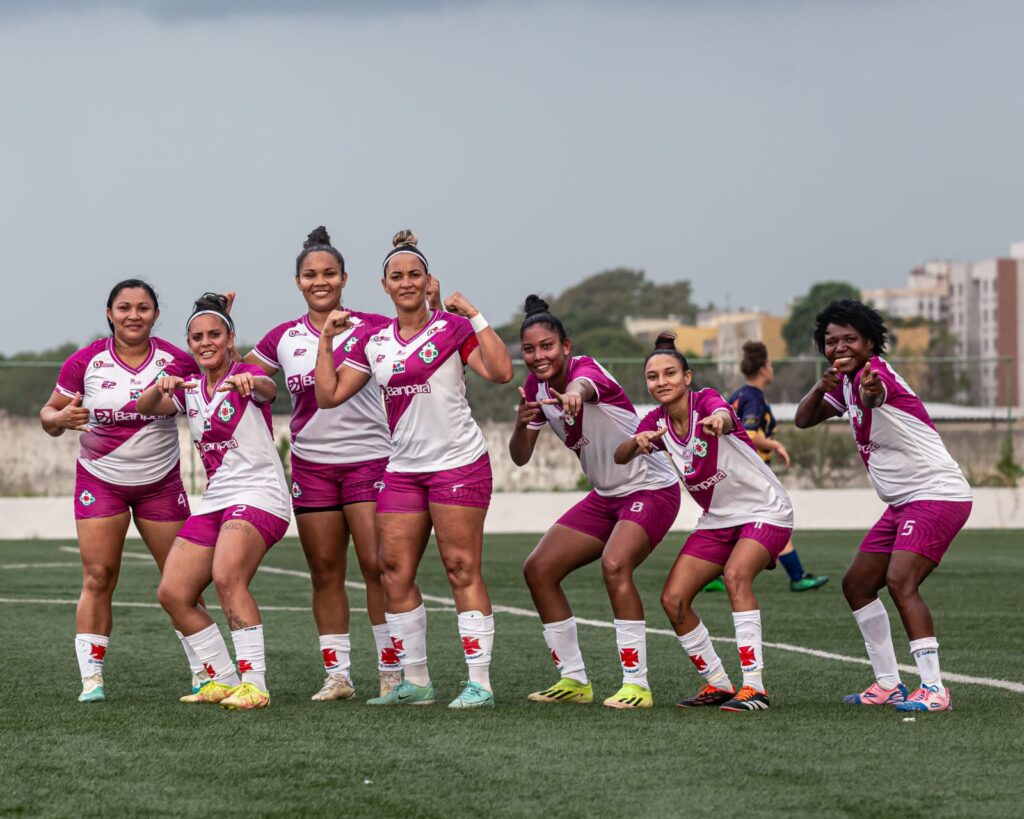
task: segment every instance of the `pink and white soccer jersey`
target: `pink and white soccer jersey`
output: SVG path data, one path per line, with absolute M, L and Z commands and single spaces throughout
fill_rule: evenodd
M 318 408 L 315 395 L 315 368 L 320 332 L 304 317 L 274 327 L 254 348 L 255 355 L 270 366 L 283 372 L 292 403 L 290 428 L 292 452 L 302 460 L 318 464 L 348 464 L 386 458 L 390 455 L 392 446 L 378 386 L 372 381 L 351 399 L 338 407 L 327 409 Z M 389 323 L 390 319 L 379 315 L 352 311 L 350 315 L 353 327 L 333 338 L 335 364 L 338 368 L 348 359 L 356 343 L 356 332 L 361 329 L 375 331 Z
M 130 367 L 121 360 L 115 350 L 113 337 L 96 341 L 75 353 L 62 365 L 55 390 L 70 398 L 79 392 L 83 397 L 83 406 L 89 410 L 88 430 L 80 436 L 79 464 L 89 473 L 105 482 L 118 485 L 137 486 L 151 484 L 164 479 L 180 460 L 177 426 L 174 417 L 140 415 L 134 407 L 143 390 L 169 369 L 188 375 L 197 369 L 192 357 L 162 339 L 151 338 L 149 355 L 139 367 Z
M 885 388 L 881 406 L 872 408 L 862 405 L 859 391 L 860 371 L 851 379 L 843 374 L 837 388 L 823 397 L 841 414 L 849 413 L 850 423 L 859 452 L 878 495 L 885 503 L 896 506 L 919 500 L 972 501 L 972 493 L 963 473 L 947 451 L 923 404 L 910 387 L 883 358 L 876 356 L 870 360 L 872 372 L 877 374 Z
M 567 447 L 578 455 L 584 472 L 597 494 L 608 497 L 619 497 L 639 491 L 677 485 L 677 478 L 669 463 L 660 458 L 636 458 L 627 465 L 615 464 L 614 451 L 623 440 L 632 436 L 640 419 L 626 394 L 610 373 L 592 358 L 585 356 L 572 356 L 567 363 L 566 383 L 579 379 L 593 386 L 597 396 L 590 402 L 586 402 L 576 418 L 566 419 L 559 404 L 542 404 L 541 409 L 546 420 L 530 422 L 529 429 L 542 429 L 547 423 Z M 530 372 L 523 387 L 528 402 L 550 399 L 549 385 Z
M 479 343 L 470 322 L 462 316 L 435 310 L 424 328 L 411 339 L 402 338 L 396 318 L 380 329 L 360 328 L 352 337 L 356 339 L 343 364 L 373 376 L 379 386 L 394 448 L 387 468 L 388 473 L 431 473 L 469 465 L 487 453 L 483 435 L 472 417 L 465 393 L 464 365 Z
M 273 440 L 270 406 L 257 400 L 254 395 L 243 397 L 236 392 L 214 392 L 207 396 L 204 376 L 197 376 L 198 387 L 174 391 L 173 400 L 179 410 L 187 415 L 191 435 L 205 467 L 208 483 L 202 498 L 194 509 L 194 515 L 203 515 L 239 505 L 255 507 L 287 521 L 290 517 L 289 496 L 280 459 Z M 265 376 L 259 367 L 242 363 L 234 363 L 220 383 L 229 376 L 249 371 L 253 376 Z
M 788 495 L 775 475 L 763 461 L 731 406 L 713 388 L 690 392 L 690 424 L 686 439 L 680 439 L 676 434 L 664 407 L 657 407 L 642 420 L 635 432 L 669 429 L 667 434 L 652 442 L 652 447 L 668 453 L 688 492 L 704 511 L 697 523 L 696 530 L 736 527 L 759 523 L 789 529 L 793 528 L 793 508 Z M 728 411 L 735 427 L 728 433 L 719 437 L 704 435 L 697 422 L 716 411 Z

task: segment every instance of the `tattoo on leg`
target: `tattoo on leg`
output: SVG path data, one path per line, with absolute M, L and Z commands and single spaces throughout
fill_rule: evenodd
M 246 533 L 254 531 L 253 527 L 249 524 L 243 521 L 230 521 L 221 525 L 221 531 L 228 530 L 236 530 L 246 532 Z
M 230 630 L 235 631 L 249 627 L 240 615 L 231 610 L 225 612 L 228 622 Z

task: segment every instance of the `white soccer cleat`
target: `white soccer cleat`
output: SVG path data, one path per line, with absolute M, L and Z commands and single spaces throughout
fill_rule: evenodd
M 330 701 L 348 699 L 354 696 L 355 690 L 348 676 L 341 674 L 334 674 L 326 677 L 322 687 L 317 693 L 312 696 L 312 701 Z
M 380 684 L 378 697 L 385 697 L 402 682 L 402 671 L 381 671 L 379 674 Z
M 83 689 L 77 700 L 80 702 L 101 702 L 105 700 L 102 673 L 98 673 L 82 679 Z

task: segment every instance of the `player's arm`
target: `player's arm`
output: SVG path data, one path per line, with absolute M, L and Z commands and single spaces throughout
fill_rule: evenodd
M 561 405 L 563 413 L 567 418 L 574 418 L 581 411 L 584 404 L 593 401 L 597 395 L 596 389 L 590 379 L 578 378 L 570 382 L 562 393 L 549 386 L 548 391 L 551 397 L 542 402 L 546 404 Z
M 720 408 L 711 413 L 710 415 L 698 420 L 697 423 L 706 434 L 716 437 L 727 434 L 735 428 L 735 424 L 732 414 L 729 409 L 724 408 Z
M 466 363 L 480 376 L 493 383 L 505 384 L 512 380 L 514 373 L 510 355 L 505 344 L 471 303 L 461 293 L 457 292 L 450 295 L 445 301 L 445 309 L 449 312 L 465 317 L 471 321 L 479 346 L 469 354 Z
M 782 443 L 776 440 L 766 437 L 762 431 L 758 429 L 747 429 L 748 434 L 752 442 L 759 451 L 765 453 L 778 455 L 786 467 L 790 466 L 791 462 L 788 452 Z
M 315 394 L 318 407 L 324 409 L 338 406 L 356 395 L 370 380 L 370 374 L 346 365 L 335 367 L 333 344 L 333 338 L 352 326 L 347 311 L 334 310 L 325 321 L 318 345 L 315 373 Z
M 89 411 L 82 404 L 82 394 L 76 392 L 75 397 L 69 397 L 58 391 L 54 391 L 39 413 L 41 425 L 45 432 L 54 437 L 58 437 L 63 434 L 65 430 L 70 429 L 81 432 L 88 430 Z
M 650 455 L 658 450 L 652 445 L 667 432 L 667 427 L 663 427 L 656 430 L 645 430 L 638 432 L 618 445 L 614 454 L 614 460 L 616 464 L 625 465 L 641 454 Z
M 794 423 L 797 428 L 806 429 L 814 426 L 830 418 L 836 417 L 841 414 L 832 404 L 825 400 L 825 396 L 839 386 L 838 370 L 830 366 L 825 371 L 821 378 L 801 400 L 798 405 L 794 418 Z
M 228 378 L 217 388 L 217 392 L 236 392 L 244 397 L 253 396 L 255 400 L 261 403 L 271 403 L 276 399 L 277 386 L 271 378 L 265 375 L 254 375 L 248 372 L 242 372 Z
M 253 365 L 262 369 L 267 376 L 272 377 L 276 374 L 277 369 L 258 356 L 255 351 L 251 351 L 242 359 L 242 363 Z
M 530 428 L 529 424 L 544 420 L 539 401 L 528 401 L 525 390 L 520 386 L 521 400 L 517 409 L 517 414 L 509 444 L 509 451 L 512 461 L 518 466 L 522 466 L 530 461 L 540 430 L 536 428 Z
M 188 381 L 178 376 L 163 376 L 143 391 L 136 402 L 136 410 L 143 415 L 158 416 L 169 416 L 178 413 L 178 408 L 171 397 L 176 390 L 193 388 L 197 386 L 197 381 Z

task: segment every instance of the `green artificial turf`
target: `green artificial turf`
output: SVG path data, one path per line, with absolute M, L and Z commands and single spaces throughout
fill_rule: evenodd
M 208 815 L 295 815 L 439 817 L 517 816 L 1020 816 L 1024 806 L 1024 695 L 983 685 L 951 682 L 955 711 L 905 720 L 893 710 L 843 706 L 839 698 L 871 683 L 869 667 L 767 647 L 765 679 L 773 703 L 770 712 L 747 714 L 679 710 L 673 704 L 700 684 L 673 636 L 653 633 L 647 639 L 655 709 L 641 712 L 528 703 L 525 696 L 557 678 L 536 618 L 499 612 L 492 675 L 498 705 L 492 710 L 453 714 L 444 707 L 466 675 L 453 611 L 432 611 L 429 616 L 430 668 L 440 703 L 433 707 L 377 710 L 362 703 L 377 687 L 372 636 L 364 612 L 352 616 L 354 702 L 311 703 L 323 677 L 305 578 L 261 572 L 252 588 L 260 604 L 303 609 L 264 612 L 272 706 L 250 713 L 177 703 L 189 685 L 184 655 L 161 609 L 118 606 L 105 671 L 107 703 L 84 705 L 74 701 L 80 688 L 73 650 L 74 605 L 0 602 L 0 635 L 4 672 L 0 695 L 0 814 L 85 816 Z M 1020 582 L 1024 573 L 1024 536 L 1019 532 L 965 532 L 924 588 L 935 617 L 944 671 L 1024 683 Z M 864 647 L 842 596 L 839 579 L 858 542 L 857 534 L 802 532 L 797 542 L 806 568 L 834 579 L 821 590 L 794 595 L 781 568 L 758 579 L 765 640 L 862 658 Z M 74 543 L 0 541 L 0 599 L 74 600 L 81 582 L 76 555 L 60 550 Z M 533 610 L 519 570 L 535 536 L 488 536 L 484 572 L 495 604 Z M 612 629 L 580 625 L 580 641 L 598 699 L 615 692 L 620 680 Z M 681 536 L 674 533 L 637 574 L 651 628 L 668 628 L 657 597 Z M 596 565 L 572 576 L 566 587 L 578 617 L 610 621 L 611 613 Z M 157 574 L 151 561 L 125 557 L 115 602 L 154 603 Z M 696 605 L 714 637 L 733 637 L 726 595 L 704 594 Z M 449 596 L 436 551 L 429 551 L 420 573 L 424 594 Z M 296 541 L 285 541 L 272 549 L 264 565 L 301 571 L 305 563 Z M 898 619 L 888 599 L 900 662 L 912 663 Z M 716 644 L 735 682 L 740 677 L 733 644 Z M 349 590 L 353 607 L 362 605 L 359 590 Z M 25 564 L 68 564 L 15 569 Z

